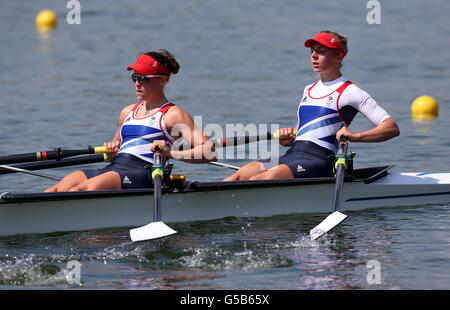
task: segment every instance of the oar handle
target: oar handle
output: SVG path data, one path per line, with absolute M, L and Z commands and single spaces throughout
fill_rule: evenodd
M 283 137 L 284 136 L 280 136 L 278 133 L 275 132 L 271 134 L 272 136 L 272 138 L 277 139 L 279 139 Z M 292 133 L 294 136 L 297 134 L 297 131 L 293 130 Z
M 94 154 L 102 154 L 111 153 L 113 152 L 109 150 L 104 146 L 100 146 L 92 148 L 94 149 Z

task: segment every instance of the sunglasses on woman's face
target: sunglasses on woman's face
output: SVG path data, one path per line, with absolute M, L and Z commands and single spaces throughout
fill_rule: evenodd
M 163 75 L 144 75 L 133 73 L 131 76 L 131 78 L 134 83 L 137 81 L 141 84 L 149 83 L 148 82 L 152 79 L 150 78 L 163 77 Z

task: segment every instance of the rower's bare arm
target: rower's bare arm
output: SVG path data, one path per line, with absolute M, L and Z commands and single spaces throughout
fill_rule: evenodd
M 399 136 L 400 130 L 397 124 L 393 118 L 389 117 L 380 124 L 374 128 L 363 132 L 355 133 L 346 127 L 341 128 L 336 135 L 336 137 L 339 141 L 343 134 L 349 141 L 354 142 L 381 142 L 386 141 L 394 137 Z
M 167 128 L 173 137 L 177 139 L 183 138 L 190 143 L 192 149 L 178 151 L 174 150 L 171 151 L 171 157 L 175 159 L 190 163 L 202 163 L 214 161 L 217 161 L 217 154 L 215 150 L 214 145 L 204 133 L 195 124 L 191 116 L 180 108 L 176 106 L 170 109 L 164 117 Z

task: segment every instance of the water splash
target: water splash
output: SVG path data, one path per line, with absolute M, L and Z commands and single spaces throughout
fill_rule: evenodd
M 68 287 L 72 286 L 67 281 L 66 277 L 68 270 L 62 261 L 54 262 L 50 261 L 45 258 L 37 256 L 34 253 L 20 257 L 15 256 L 11 257 L 5 256 L 7 257 L 0 262 L 0 285 L 5 286 L 46 287 L 63 286 Z

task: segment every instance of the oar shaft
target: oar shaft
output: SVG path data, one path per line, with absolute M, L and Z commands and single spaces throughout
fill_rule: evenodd
M 60 160 L 64 158 L 88 154 L 96 154 L 107 153 L 108 151 L 105 147 L 101 146 L 102 147 L 88 147 L 87 149 L 73 150 L 63 150 L 59 148 L 51 151 L 44 151 L 32 153 L 20 154 L 12 155 L 0 156 L 0 164 L 10 164 L 30 162 L 36 161 L 55 160 Z
M 59 181 L 62 179 L 60 178 L 59 178 L 51 176 L 44 174 L 34 172 L 19 168 L 15 167 L 11 167 L 6 165 L 0 165 L 0 168 L 10 170 L 14 172 L 18 172 L 35 176 L 37 176 L 54 180 Z
M 162 186 L 161 177 L 159 176 L 155 178 L 154 183 L 154 221 L 158 222 L 161 221 L 161 195 L 162 197 L 161 184 Z
M 153 197 L 154 203 L 154 221 L 157 222 L 161 221 L 161 207 L 162 185 L 162 179 L 163 175 L 162 164 L 162 157 L 159 148 L 157 148 L 154 153 L 154 164 L 152 167 L 152 177 L 154 188 L 154 193 Z
M 337 169 L 335 189 L 333 203 L 333 212 L 338 211 L 340 207 L 342 200 L 342 189 L 344 181 L 345 169 L 343 165 L 339 165 Z
M 224 147 L 235 146 L 244 144 L 248 144 L 254 142 L 269 140 L 273 138 L 273 134 L 271 133 L 267 133 L 267 135 L 261 136 L 245 136 L 226 138 L 219 138 L 214 141 L 214 145 L 217 147 Z
M 59 161 L 53 160 L 44 161 L 40 162 L 36 162 L 17 164 L 11 167 L 22 169 L 31 170 L 40 170 L 54 168 L 70 166 L 88 164 L 101 162 L 105 162 L 105 154 L 96 154 L 94 155 L 88 155 L 71 158 L 66 158 Z M 8 174 L 18 172 L 8 169 L 0 168 L 0 174 Z
M 213 142 L 216 147 L 224 147 L 235 146 L 244 144 L 248 144 L 254 142 L 262 141 L 266 140 L 279 139 L 280 137 L 278 133 L 274 132 L 274 133 L 269 132 L 268 131 L 266 135 L 254 136 L 245 136 L 226 138 L 221 138 L 217 139 Z M 294 130 L 293 134 L 295 135 L 296 133 Z
M 222 163 L 218 162 L 208 162 L 208 164 L 214 165 L 216 166 L 223 167 L 235 170 L 239 170 L 241 168 L 236 166 L 235 166 Z
M 315 240 L 335 227 L 340 223 L 348 217 L 348 216 L 338 211 L 341 205 L 342 197 L 342 191 L 345 173 L 347 166 L 347 160 L 346 156 L 347 152 L 348 144 L 345 137 L 342 136 L 338 151 L 336 155 L 336 160 L 335 164 L 336 174 L 335 188 L 332 209 L 332 213 L 319 224 L 310 231 L 310 236 L 311 240 Z
M 336 163 L 336 179 L 334 195 L 333 204 L 333 212 L 338 211 L 340 207 L 342 199 L 342 190 L 343 186 L 346 167 L 347 163 L 346 162 L 346 156 L 348 147 L 348 143 L 346 141 L 344 137 L 339 146 L 338 152 L 336 155 L 337 158 Z
M 133 242 L 154 239 L 168 236 L 177 232 L 175 231 L 161 221 L 161 207 L 162 182 L 164 173 L 163 172 L 161 164 L 162 164 L 162 159 L 159 147 L 157 147 L 153 155 L 154 157 L 154 163 L 152 167 L 152 178 L 154 185 L 154 221 L 144 226 L 133 229 L 130 230 L 130 237 Z

